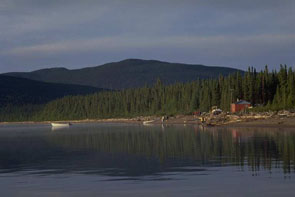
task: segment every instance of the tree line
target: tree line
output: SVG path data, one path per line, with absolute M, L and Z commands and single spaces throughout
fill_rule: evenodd
M 295 72 L 292 68 L 282 64 L 279 71 L 274 70 L 269 72 L 267 65 L 263 71 L 258 72 L 252 67 L 243 73 L 238 72 L 227 76 L 221 76 L 216 79 L 200 79 L 187 83 L 177 83 L 170 85 L 165 85 L 159 80 L 151 87 L 146 86 L 141 88 L 129 89 L 118 91 L 106 91 L 84 96 L 67 96 L 63 98 L 52 101 L 44 105 L 15 106 L 11 106 L 1 107 L 0 117 L 0 121 L 25 120 L 64 120 L 87 119 L 93 119 L 123 117 L 130 117 L 152 115 L 190 114 L 195 111 L 208 112 L 212 106 L 217 106 L 225 111 L 230 111 L 230 104 L 238 99 L 246 100 L 259 109 L 264 110 L 270 110 L 291 109 L 295 107 Z

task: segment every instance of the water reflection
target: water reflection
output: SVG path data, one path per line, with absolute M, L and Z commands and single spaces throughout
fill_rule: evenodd
M 139 179 L 145 176 L 152 176 L 151 180 L 166 180 L 170 178 L 156 176 L 165 174 L 190 173 L 197 175 L 205 175 L 215 167 L 235 166 L 239 170 L 250 170 L 255 175 L 260 171 L 267 171 L 271 173 L 274 169 L 281 169 L 285 174 L 294 172 L 295 144 L 295 133 L 289 130 L 284 130 L 256 128 L 201 128 L 189 126 L 159 126 L 145 127 L 137 125 L 104 125 L 92 124 L 84 125 L 73 125 L 70 129 L 61 129 L 51 131 L 50 127 L 26 128 L 18 128 L 12 131 L 11 129 L 0 128 L 0 173 L 6 173 L 19 172 L 42 175 L 71 173 L 94 174 L 121 177 L 109 180 Z

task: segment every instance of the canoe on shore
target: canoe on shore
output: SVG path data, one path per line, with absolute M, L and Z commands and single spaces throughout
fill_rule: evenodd
M 68 123 L 51 123 L 51 126 L 54 127 L 68 127 L 72 124 Z
M 144 120 L 143 125 L 148 125 L 153 123 L 154 121 L 155 123 L 155 120 L 151 120 L 149 121 L 145 121 Z

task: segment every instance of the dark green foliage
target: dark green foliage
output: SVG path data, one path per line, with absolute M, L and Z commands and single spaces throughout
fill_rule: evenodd
M 33 110 L 29 113 L 21 113 L 16 110 L 20 118 L 15 120 L 23 120 L 24 118 L 36 120 L 63 120 L 86 119 L 114 118 L 117 117 L 132 117 L 144 115 L 158 115 L 187 114 L 198 110 L 202 111 L 208 111 L 213 106 L 217 106 L 226 111 L 230 110 L 230 104 L 238 99 L 242 99 L 250 101 L 253 106 L 260 105 L 260 110 L 270 110 L 289 109 L 295 107 L 295 73 L 292 69 L 282 65 L 279 72 L 273 71 L 270 74 L 266 66 L 265 70 L 258 73 L 253 68 L 249 68 L 248 72 L 243 75 L 239 73 L 235 73 L 225 77 L 221 76 L 217 79 L 201 79 L 187 83 L 176 83 L 172 85 L 163 85 L 161 81 L 157 80 L 153 87 L 146 86 L 141 88 L 129 89 L 118 91 L 101 92 L 85 96 L 67 96 L 61 99 L 55 100 L 43 106 L 39 106 L 37 110 Z M 0 120 L 12 120 L 12 118 L 7 118 L 3 112 Z
M 14 122 L 15 121 L 31 121 L 40 120 L 40 118 L 38 116 L 42 109 L 43 109 L 44 105 L 34 105 L 30 104 L 20 105 L 14 105 L 8 104 L 8 105 L 0 107 L 0 121 Z
M 20 121 L 35 120 L 35 115 L 44 108 L 44 104 L 56 99 L 71 95 L 82 95 L 91 94 L 104 90 L 97 88 L 92 87 L 77 85 L 63 84 L 49 83 L 43 82 L 20 78 L 8 76 L 0 75 L 0 121 Z
M 226 75 L 238 71 L 237 69 L 221 67 L 211 67 L 200 65 L 194 65 L 170 63 L 152 60 L 147 60 L 129 59 L 119 62 L 111 63 L 100 66 L 73 70 L 62 68 L 45 69 L 27 73 L 7 73 L 7 75 L 32 79 L 40 81 L 70 84 L 77 84 L 110 89 L 121 89 L 141 87 L 145 85 L 152 86 L 158 78 L 166 85 L 175 83 L 176 82 L 187 82 L 195 80 L 198 78 L 216 78 L 220 75 Z

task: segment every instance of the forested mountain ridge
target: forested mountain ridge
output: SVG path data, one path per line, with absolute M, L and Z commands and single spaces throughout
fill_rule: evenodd
M 119 89 L 142 87 L 146 85 L 151 86 L 159 79 L 165 84 L 172 84 L 178 82 L 189 82 L 198 79 L 216 78 L 220 75 L 226 76 L 240 70 L 224 67 L 212 67 L 201 65 L 195 65 L 175 63 L 171 63 L 153 60 L 128 59 L 122 61 L 105 64 L 100 66 L 71 70 L 64 68 L 58 68 L 44 69 L 31 72 L 22 72 L 6 73 L 5 75 L 20 77 L 41 81 L 68 84 L 76 84 L 96 87 L 100 88 Z
M 197 110 L 204 112 L 208 112 L 212 106 L 217 106 L 226 111 L 230 111 L 230 104 L 238 99 L 244 99 L 250 102 L 254 106 L 263 106 L 263 110 L 295 109 L 295 72 L 291 67 L 281 66 L 279 72 L 275 71 L 270 72 L 266 66 L 264 71 L 256 72 L 255 68 L 251 68 L 243 75 L 238 72 L 225 77 L 221 76 L 217 79 L 208 79 L 198 80 L 188 83 L 178 83 L 166 86 L 159 81 L 152 87 L 146 87 L 121 91 L 106 92 L 85 96 L 67 97 L 50 102 L 46 105 L 38 116 L 40 118 L 52 120 L 58 119 L 61 120 L 86 119 L 108 118 L 121 117 L 130 117 L 146 115 L 159 115 L 190 114 Z
M 0 75 L 0 107 L 8 104 L 10 105 L 39 104 L 43 104 L 52 100 L 66 96 L 73 95 L 84 95 L 93 93 L 98 92 L 104 90 L 99 88 L 77 85 L 64 84 L 50 83 L 43 82 L 27 79 L 14 77 L 10 76 Z
M 217 106 L 225 111 L 229 111 L 231 103 L 239 99 L 243 99 L 249 101 L 254 106 L 254 110 L 270 110 L 295 109 L 295 71 L 290 67 L 280 65 L 280 70 L 270 72 L 266 66 L 264 71 L 256 72 L 255 68 L 250 68 L 246 73 L 242 74 L 238 72 L 225 77 L 221 76 L 216 79 L 201 79 L 187 83 L 177 83 L 170 85 L 165 85 L 159 80 L 151 87 L 146 86 L 141 88 L 128 89 L 120 91 L 105 91 L 84 96 L 68 96 L 54 100 L 41 106 L 20 108 L 16 107 L 0 108 L 0 121 L 15 121 L 34 120 L 38 121 L 47 120 L 74 120 L 91 119 L 114 118 L 156 115 L 165 115 L 190 114 L 195 111 L 208 112 L 212 106 Z

